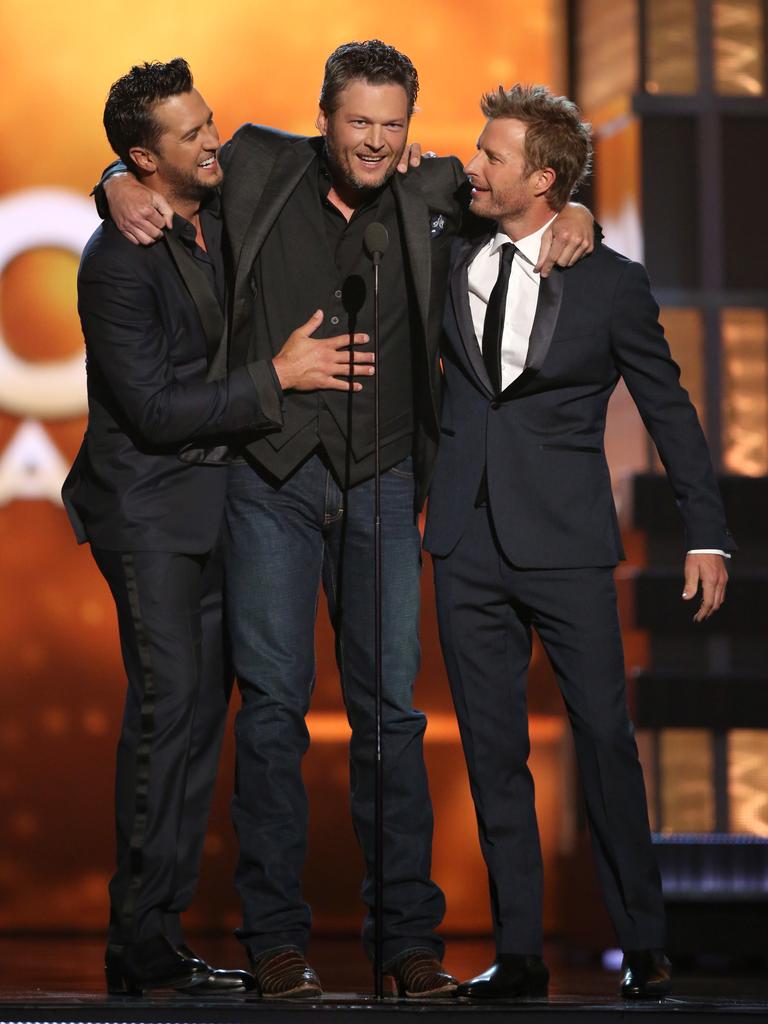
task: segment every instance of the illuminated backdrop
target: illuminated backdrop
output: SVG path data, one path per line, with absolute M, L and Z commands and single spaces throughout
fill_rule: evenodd
M 121 712 L 123 685 L 111 599 L 85 548 L 77 548 L 55 494 L 85 428 L 82 344 L 75 309 L 76 256 L 96 222 L 87 192 L 111 155 L 100 123 L 108 85 L 137 61 L 185 55 L 226 139 L 245 119 L 312 134 L 324 59 L 335 46 L 349 39 L 379 36 L 408 53 L 419 68 L 422 86 L 411 136 L 442 154 L 470 155 L 480 126 L 477 98 L 487 88 L 517 80 L 543 81 L 563 90 L 562 4 L 556 0 L 487 0 L 473 5 L 431 0 L 392 0 L 387 4 L 287 0 L 278 5 L 230 0 L 216 4 L 173 0 L 157 5 L 1 1 L 0 14 L 3 155 L 0 161 L 0 651 L 0 928 L 103 928 L 106 918 L 106 881 L 111 870 L 113 754 Z M 313 810 L 307 888 L 319 928 L 355 928 L 360 914 L 358 891 L 361 865 L 347 817 L 345 730 L 328 628 L 323 622 L 318 634 L 319 682 L 310 723 L 314 741 L 305 769 Z M 425 572 L 424 663 L 417 700 L 429 712 L 428 755 L 436 812 L 435 874 L 448 893 L 448 927 L 473 930 L 487 926 L 485 875 L 435 633 L 430 578 Z M 232 883 L 234 844 L 226 806 L 232 782 L 232 746 L 226 747 L 193 925 L 233 927 L 239 918 Z M 533 695 L 533 770 L 537 773 L 545 856 L 552 865 L 561 806 L 559 779 L 562 725 L 552 688 Z

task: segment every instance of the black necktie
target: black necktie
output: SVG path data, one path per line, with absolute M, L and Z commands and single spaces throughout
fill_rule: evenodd
M 501 245 L 498 276 L 489 298 L 484 322 L 482 342 L 482 355 L 494 393 L 497 395 L 501 393 L 501 352 L 506 303 L 510 272 L 516 248 L 513 243 L 508 242 Z

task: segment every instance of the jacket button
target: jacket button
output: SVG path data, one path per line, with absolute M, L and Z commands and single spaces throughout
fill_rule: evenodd
M 330 319 L 331 324 L 336 325 L 339 323 L 339 317 L 337 316 L 332 316 Z
M 498 400 L 494 399 L 491 403 L 491 408 L 494 410 L 498 410 L 501 406 L 502 403 Z

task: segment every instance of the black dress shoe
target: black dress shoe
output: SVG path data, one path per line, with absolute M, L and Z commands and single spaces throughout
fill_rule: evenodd
M 468 981 L 460 984 L 456 990 L 457 997 L 470 999 L 483 1000 L 546 997 L 548 989 L 549 972 L 541 957 L 530 955 L 503 954 L 498 956 L 495 962 L 487 971 Z
M 191 950 L 187 945 L 183 944 L 175 947 L 184 959 L 193 964 L 197 973 L 203 973 L 206 979 L 195 985 L 195 994 L 206 992 L 212 992 L 220 994 L 252 991 L 255 987 L 255 980 L 251 974 L 243 970 L 214 968 Z
M 671 990 L 671 963 L 662 950 L 642 950 L 625 952 L 622 965 L 622 978 L 619 995 L 627 999 L 663 999 Z
M 114 995 L 142 995 L 147 990 L 171 988 L 189 992 L 208 980 L 208 972 L 200 969 L 180 953 L 165 936 L 156 936 L 142 942 L 123 945 L 109 944 L 106 951 L 105 968 L 108 993 Z

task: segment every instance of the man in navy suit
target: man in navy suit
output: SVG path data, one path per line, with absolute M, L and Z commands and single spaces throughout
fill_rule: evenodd
M 341 377 L 372 372 L 372 355 L 358 352 L 350 367 L 349 335 L 320 340 L 309 337 L 322 320 L 316 312 L 271 358 L 251 358 L 222 379 L 209 380 L 209 364 L 223 336 L 225 288 L 219 196 L 219 140 L 210 109 L 195 88 L 185 60 L 137 66 L 112 86 L 103 117 L 109 141 L 121 158 L 170 204 L 171 226 L 150 247 L 136 248 L 108 221 L 88 240 L 78 275 L 79 312 L 86 342 L 89 416 L 85 438 L 62 492 L 79 543 L 87 542 L 116 602 L 128 689 L 117 760 L 116 796 L 117 868 L 110 885 L 110 924 L 106 963 L 108 991 L 118 993 L 168 987 L 187 992 L 242 990 L 253 984 L 246 972 L 214 970 L 187 948 L 179 920 L 195 889 L 232 678 L 224 653 L 222 614 L 222 566 L 217 544 L 224 513 L 227 470 L 207 463 L 223 449 L 218 440 L 283 427 L 282 396 L 287 389 L 360 389 Z
M 733 549 L 704 436 L 668 349 L 644 269 L 599 243 L 589 257 L 543 280 L 534 269 L 541 234 L 587 172 L 590 158 L 589 130 L 573 104 L 541 87 L 517 87 L 484 96 L 481 108 L 488 119 L 466 171 L 473 185 L 471 211 L 484 219 L 475 235 L 458 240 L 453 249 L 443 351 L 445 386 L 440 445 L 430 496 L 425 545 L 433 557 L 441 641 L 454 698 L 489 877 L 497 960 L 487 972 L 458 987 L 458 995 L 479 999 L 546 994 L 549 974 L 541 958 L 541 860 L 528 755 L 526 685 L 533 628 L 539 635 L 556 673 L 570 718 L 603 894 L 625 956 L 621 993 L 629 998 L 661 997 L 670 989 L 670 967 L 664 953 L 664 913 L 659 874 L 653 856 L 642 775 L 626 703 L 624 664 L 612 570 L 623 554 L 603 445 L 607 402 L 620 377 L 624 378 L 667 469 L 687 530 L 684 598 L 703 597 L 694 620 L 703 621 L 722 603 L 727 577 L 723 555 Z

